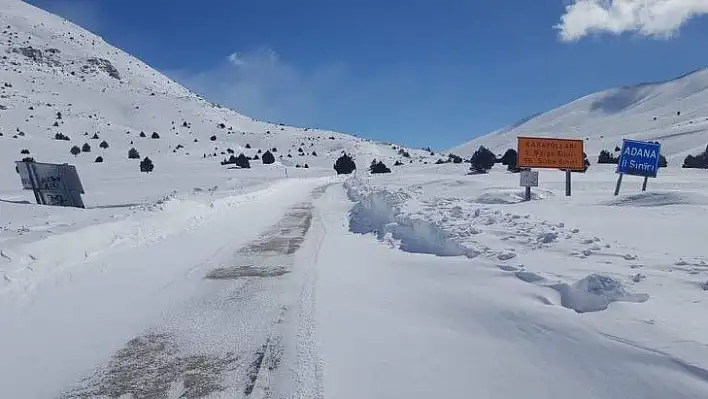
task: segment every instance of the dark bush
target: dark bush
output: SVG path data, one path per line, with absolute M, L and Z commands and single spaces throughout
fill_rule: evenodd
M 56 119 L 62 119 L 62 113 L 58 111 L 56 114 Z
M 91 152 L 91 146 L 87 143 L 86 143 L 82 146 L 81 151 L 84 152 Z
M 403 164 L 400 160 L 396 160 L 394 164 L 394 166 L 402 166 Z
M 335 161 L 334 168 L 338 175 L 343 174 L 350 174 L 356 169 L 356 165 L 352 157 L 345 153 Z
M 460 157 L 454 154 L 449 154 L 448 157 L 448 159 L 452 161 L 455 164 L 459 164 L 463 162 L 463 159 Z
M 608 151 L 606 150 L 602 150 L 599 155 L 597 163 L 600 164 L 617 164 L 618 162 L 618 158 L 613 155 Z
M 410 154 L 408 152 L 401 148 L 400 150 L 399 148 L 398 154 L 406 158 L 410 158 Z
M 227 126 L 223 123 L 219 123 L 217 126 L 221 129 L 227 128 L 225 127 Z
M 303 166 L 304 168 L 308 169 L 309 167 L 309 166 L 306 162 Z
M 262 152 L 261 148 L 260 150 L 259 148 L 257 151 L 258 154 L 261 154 Z
M 77 146 L 73 146 L 70 150 L 70 153 L 76 157 L 80 152 L 81 154 L 81 148 Z
M 250 168 L 250 163 L 248 157 L 247 157 L 242 153 L 236 158 L 236 162 L 235 165 L 240 167 L 246 169 Z
M 105 140 L 101 142 L 99 146 L 100 148 L 105 149 L 109 148 L 109 145 Z
M 275 162 L 275 158 L 273 154 L 269 151 L 267 151 L 262 155 L 261 159 L 263 164 L 272 164 Z
M 705 149 L 707 150 L 696 156 L 689 155 L 685 158 L 682 168 L 708 169 L 708 148 Z
M 507 166 L 507 170 L 515 173 L 521 170 L 517 167 L 518 157 L 517 151 L 514 149 L 508 149 L 501 158 L 500 161 L 503 165 Z
M 70 139 L 69 137 L 61 133 L 56 133 L 55 135 L 55 139 L 58 140 L 62 140 L 69 141 Z
M 216 141 L 217 137 L 214 135 L 210 137 L 211 142 L 212 141 Z
M 667 166 L 667 160 L 664 155 L 661 155 L 660 153 L 659 163 L 659 167 L 662 168 L 668 167 Z
M 141 131 L 140 135 L 139 135 L 140 137 L 145 138 L 146 136 L 146 134 L 145 133 Z
M 92 137 L 92 139 L 99 139 L 99 137 L 97 133 L 95 133 Z
M 229 148 L 227 148 L 227 153 L 232 154 L 234 154 L 235 153 L 233 149 Z
M 160 137 L 158 133 L 157 132 L 153 132 L 151 136 L 152 139 L 159 139 Z
M 614 150 L 616 152 L 622 151 L 620 150 L 622 149 L 618 146 L 616 146 Z
M 251 149 L 251 145 L 247 143 L 245 147 L 247 149 Z
M 152 172 L 154 168 L 154 164 L 153 163 L 148 157 L 145 157 L 140 163 L 140 171 L 143 172 L 148 173 Z
M 255 160 L 259 160 L 260 158 L 258 157 L 260 156 L 256 154 L 252 159 Z
M 35 159 L 33 157 L 25 157 L 20 161 L 25 162 L 31 163 L 35 162 Z
M 471 166 L 471 170 L 477 173 L 487 173 L 493 167 L 496 162 L 496 156 L 490 150 L 483 146 L 480 147 L 472 156 L 470 160 Z
M 51 125 L 54 127 L 59 127 L 59 125 L 58 121 L 56 121 Z
M 380 161 L 376 161 L 376 159 L 374 159 L 371 164 L 369 168 L 370 173 L 374 174 L 391 173 L 391 171 L 384 163 Z
M 140 158 L 140 154 L 139 153 L 135 148 L 131 148 L 128 152 L 128 159 L 138 159 Z
M 30 154 L 30 151 L 27 149 L 22 149 L 20 153 L 23 154 L 28 154 L 26 155 Z
M 95 160 L 95 163 L 103 163 L 103 161 L 104 161 L 102 156 L 98 156 Z

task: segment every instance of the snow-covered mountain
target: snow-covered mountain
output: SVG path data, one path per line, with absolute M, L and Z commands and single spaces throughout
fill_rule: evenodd
M 611 151 L 625 138 L 631 139 L 659 141 L 662 145 L 662 151 L 671 163 L 680 163 L 686 155 L 702 152 L 708 143 L 708 69 L 702 69 L 665 82 L 643 84 L 611 89 L 588 95 L 551 111 L 527 118 L 515 124 L 474 139 L 450 150 L 461 156 L 469 156 L 482 144 L 498 153 L 510 148 L 516 148 L 516 136 L 534 136 L 584 139 L 586 152 L 591 159 L 604 149 Z
M 142 157 L 148 156 L 155 162 L 156 170 L 198 164 L 219 169 L 221 160 L 229 156 L 228 149 L 251 156 L 276 147 L 276 167 L 302 165 L 332 169 L 333 162 L 343 150 L 355 155 L 360 168 L 365 168 L 373 157 L 388 163 L 400 158 L 397 147 L 325 130 L 300 128 L 258 121 L 203 99 L 134 57 L 107 43 L 97 36 L 68 21 L 18 0 L 0 0 L 0 136 L 0 159 L 4 160 L 0 172 L 0 191 L 20 189 L 12 162 L 29 156 L 40 162 L 68 162 L 78 165 L 80 175 L 102 174 L 105 178 L 117 174 L 140 175 L 136 161 L 127 161 L 127 151 L 135 147 Z M 408 150 L 411 160 L 417 163 L 430 154 L 422 150 Z M 91 153 L 69 154 L 73 146 L 82 147 L 86 142 L 91 146 Z M 55 139 L 58 133 L 70 137 L 68 141 Z M 104 158 L 104 164 L 93 163 L 99 154 Z M 105 139 L 109 148 L 98 147 Z M 154 132 L 160 139 L 151 139 Z

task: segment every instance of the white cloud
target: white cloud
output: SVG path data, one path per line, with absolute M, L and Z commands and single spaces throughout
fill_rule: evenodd
M 559 24 L 554 27 L 559 30 L 560 39 L 564 41 L 574 41 L 594 33 L 608 33 L 617 35 L 627 32 L 635 32 L 645 36 L 667 38 L 671 37 L 677 33 L 680 27 L 690 19 L 703 14 L 708 14 L 708 0 L 571 0 L 572 4 L 567 6 Z
M 177 81 L 214 102 L 222 104 L 246 115 L 263 120 L 305 125 L 319 119 L 322 109 L 326 107 L 327 102 L 344 83 L 344 71 L 342 67 L 335 65 L 320 67 L 306 71 L 282 60 L 276 52 L 266 46 L 249 52 L 235 52 L 225 57 L 224 61 L 207 70 L 196 72 L 174 71 L 167 73 Z

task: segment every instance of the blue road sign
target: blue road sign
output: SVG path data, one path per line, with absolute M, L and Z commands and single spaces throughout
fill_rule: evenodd
M 656 143 L 628 140 L 624 139 L 623 144 L 618 162 L 617 173 L 647 177 L 656 177 L 659 169 L 660 151 L 660 144 Z

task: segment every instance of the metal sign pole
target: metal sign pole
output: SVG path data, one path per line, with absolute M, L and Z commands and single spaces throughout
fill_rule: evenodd
M 33 169 L 30 165 L 30 162 L 25 162 L 26 167 L 28 172 L 29 181 L 33 191 L 37 204 L 45 205 L 41 195 L 40 194 L 37 183 L 35 174 Z
M 525 189 L 525 201 L 531 201 L 531 186 L 526 186 Z
M 642 190 L 644 193 L 646 190 L 648 181 L 648 177 L 646 176 L 645 176 L 643 181 Z
M 566 191 L 565 195 L 567 196 L 571 196 L 571 173 L 572 173 L 570 169 L 569 169 L 567 170 L 566 171 Z
M 614 194 L 615 196 L 619 195 L 621 185 L 622 181 L 623 175 L 621 172 L 618 177 L 618 179 L 616 185 Z

